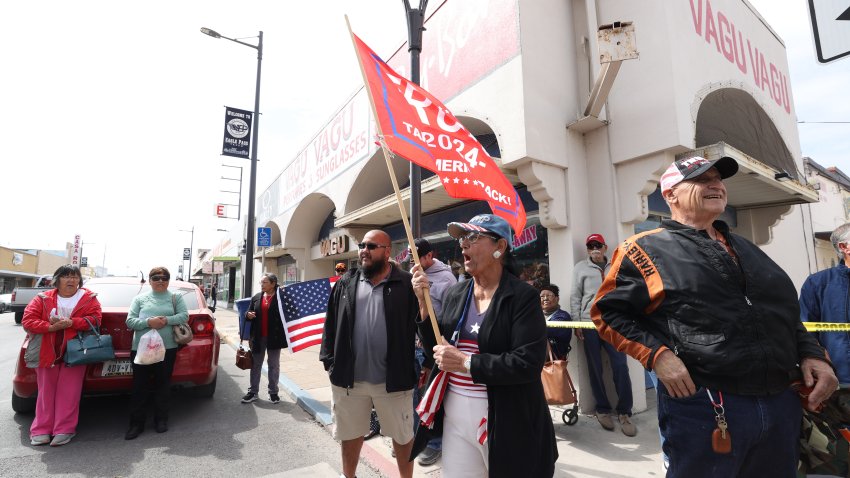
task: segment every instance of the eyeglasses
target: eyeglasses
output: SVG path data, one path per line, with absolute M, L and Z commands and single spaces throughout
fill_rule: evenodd
M 498 238 L 492 236 L 484 233 L 476 232 L 470 232 L 457 238 L 460 245 L 463 245 L 463 243 L 468 241 L 471 244 L 476 242 L 482 237 L 487 237 L 497 242 Z
M 390 246 L 386 245 L 381 245 L 373 243 L 359 243 L 357 247 L 361 250 L 365 248 L 369 250 L 370 251 L 374 250 L 377 248 L 387 248 Z
M 150 281 L 153 282 L 167 282 L 171 279 L 169 277 L 158 275 L 159 276 L 154 276 L 150 277 Z
M 594 242 L 587 244 L 587 249 L 590 250 L 601 250 L 605 245 L 600 243 Z

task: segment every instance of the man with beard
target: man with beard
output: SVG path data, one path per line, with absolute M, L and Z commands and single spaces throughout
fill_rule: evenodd
M 413 463 L 408 460 L 413 442 L 413 415 L 411 405 L 417 379 L 414 369 L 414 341 L 419 307 L 411 282 L 411 275 L 390 264 L 391 242 L 389 235 L 379 229 L 368 232 L 358 246 L 361 268 L 338 279 L 329 298 L 320 355 L 320 359 L 328 372 L 332 388 L 334 435 L 341 443 L 343 477 L 354 478 L 365 434 L 369 433 L 369 421 L 372 408 L 376 410 L 383 434 L 392 437 L 400 477 L 412 477 Z
M 608 355 L 612 370 L 615 388 L 618 396 L 617 412 L 622 432 L 628 436 L 635 436 L 637 432 L 635 425 L 631 421 L 633 399 L 626 355 L 618 351 L 610 344 L 600 339 L 597 331 L 576 329 L 576 337 L 583 341 L 591 387 L 596 404 L 596 417 L 601 426 L 609 431 L 614 429 L 614 423 L 611 416 L 612 408 L 606 392 L 603 375 L 601 355 L 603 348 Z M 586 239 L 588 258 L 575 264 L 570 304 L 571 317 L 580 317 L 580 321 L 591 321 L 590 313 L 593 302 L 605 275 L 611 267 L 606 255 L 607 246 L 602 235 L 594 233 L 589 235 Z

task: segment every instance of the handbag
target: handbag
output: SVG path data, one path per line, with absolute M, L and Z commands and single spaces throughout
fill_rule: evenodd
M 186 323 L 181 324 L 177 324 L 172 326 L 172 331 L 175 342 L 179 345 L 184 345 L 190 343 L 193 339 L 193 333 L 191 327 Z M 175 315 L 176 315 L 176 295 L 172 294 L 172 303 Z
M 576 402 L 571 381 L 568 374 L 567 367 L 568 362 L 565 360 L 556 360 L 553 354 L 551 347 L 547 340 L 547 349 L 549 360 L 545 362 L 541 374 L 541 378 L 544 390 L 546 400 L 548 405 L 564 405 L 571 404 Z
M 108 334 L 100 334 L 88 318 L 84 318 L 92 331 L 85 333 L 78 331 L 76 337 L 68 340 L 64 357 L 65 364 L 69 366 L 82 365 L 101 362 L 114 359 L 115 355 L 112 343 L 112 337 Z
M 236 353 L 236 366 L 241 369 L 246 370 L 252 369 L 253 365 L 253 355 L 250 349 L 246 348 L 241 343 Z

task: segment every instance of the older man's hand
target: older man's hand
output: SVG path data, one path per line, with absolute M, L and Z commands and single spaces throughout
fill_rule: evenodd
M 830 397 L 837 387 L 838 381 L 831 366 L 822 360 L 813 358 L 804 358 L 801 363 L 801 369 L 805 385 L 809 387 L 814 387 L 808 398 L 808 404 L 806 408 L 811 411 L 816 411 L 821 404 Z
M 658 378 L 664 385 L 670 395 L 676 398 L 682 398 L 691 396 L 696 392 L 696 388 L 684 363 L 671 350 L 667 349 L 662 352 L 655 360 L 654 369 Z

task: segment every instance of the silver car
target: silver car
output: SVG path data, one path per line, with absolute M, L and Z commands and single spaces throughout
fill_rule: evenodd
M 11 293 L 7 294 L 0 294 L 0 313 L 3 313 L 9 310 L 10 305 L 11 301 Z

